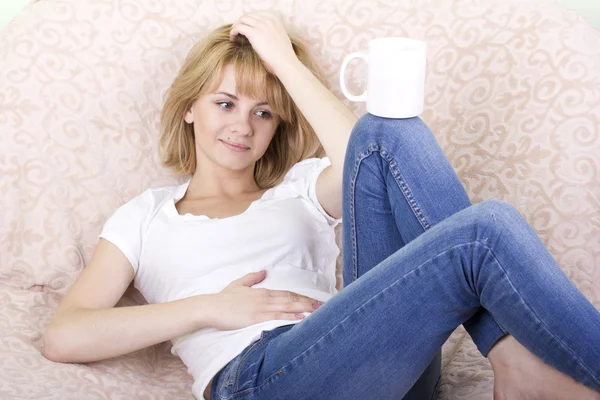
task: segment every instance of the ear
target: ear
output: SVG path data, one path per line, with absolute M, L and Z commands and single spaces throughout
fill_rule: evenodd
M 192 106 L 190 108 L 186 113 L 184 117 L 185 123 L 186 121 L 189 125 L 190 124 L 194 122 L 194 117 L 193 110 L 194 104 L 192 104 Z

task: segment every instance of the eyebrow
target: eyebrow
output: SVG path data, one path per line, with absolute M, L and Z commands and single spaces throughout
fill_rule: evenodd
M 217 92 L 213 94 L 223 94 L 229 97 L 234 100 L 240 100 L 235 95 L 225 92 Z M 268 105 L 268 103 L 263 101 L 256 104 L 257 106 L 264 105 Z

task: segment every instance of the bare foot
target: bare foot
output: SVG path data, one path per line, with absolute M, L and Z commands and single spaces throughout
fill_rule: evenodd
M 514 339 L 510 334 L 501 339 L 493 346 L 488 355 L 494 374 L 494 400 L 570 400 L 574 399 L 583 400 L 600 400 L 600 394 L 578 382 L 572 378 L 546 364 Z

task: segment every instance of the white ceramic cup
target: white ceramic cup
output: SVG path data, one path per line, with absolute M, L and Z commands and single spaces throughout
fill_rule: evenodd
M 426 44 L 422 41 L 416 39 L 399 37 L 383 37 L 368 41 L 368 51 L 354 52 L 345 57 L 340 70 L 340 85 L 343 93 L 349 100 L 357 102 L 366 101 L 367 111 L 373 115 L 390 118 L 408 118 L 418 116 L 423 112 L 424 102 L 424 91 L 426 64 Z M 368 65 L 368 71 L 367 86 L 365 92 L 359 95 L 354 95 L 349 92 L 345 83 L 345 71 L 348 64 L 353 58 L 362 58 Z

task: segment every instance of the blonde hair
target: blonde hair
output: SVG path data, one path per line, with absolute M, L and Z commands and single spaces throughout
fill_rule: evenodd
M 237 86 L 236 91 L 246 96 L 263 99 L 268 102 L 280 119 L 277 129 L 265 153 L 256 163 L 254 173 L 255 181 L 260 188 L 270 188 L 281 182 L 286 172 L 296 163 L 306 158 L 325 156 L 324 150 L 315 132 L 294 102 L 279 79 L 268 71 L 246 37 L 239 34 L 233 42 L 228 39 L 232 24 L 227 24 L 216 29 L 192 47 L 167 93 L 167 97 L 161 113 L 159 149 L 159 156 L 162 164 L 179 174 L 194 174 L 196 167 L 196 158 L 193 125 L 184 122 L 184 116 L 198 97 L 206 93 L 216 90 L 221 80 L 224 67 L 232 63 L 236 74 Z M 311 55 L 305 42 L 295 33 L 286 28 L 294 51 L 299 60 L 326 86 L 324 75 Z

